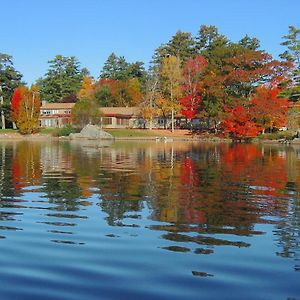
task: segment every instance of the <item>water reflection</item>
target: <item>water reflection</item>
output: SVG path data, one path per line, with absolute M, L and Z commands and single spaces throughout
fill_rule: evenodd
M 146 236 L 151 232 L 157 234 L 154 247 L 163 251 L 183 255 L 194 255 L 202 259 L 213 256 L 224 248 L 249 249 L 257 237 L 271 234 L 262 225 L 273 225 L 271 235 L 277 256 L 292 259 L 294 263 L 294 271 L 299 272 L 300 172 L 299 148 L 289 147 L 246 145 L 178 143 L 118 143 L 107 145 L 60 142 L 0 142 L 0 149 L 0 224 L 1 238 L 10 237 L 10 232 L 31 230 L 46 234 L 46 239 L 56 244 L 70 246 L 88 246 L 90 235 L 101 235 L 116 241 L 124 238 Z M 190 272 L 197 277 L 213 277 L 217 274 L 194 269 Z M 116 228 L 110 232 L 109 227 Z M 92 228 L 90 222 L 97 227 Z

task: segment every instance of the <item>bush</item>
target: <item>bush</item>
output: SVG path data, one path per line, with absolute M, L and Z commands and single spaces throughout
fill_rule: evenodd
M 283 139 L 288 140 L 292 140 L 294 135 L 292 132 L 286 131 L 276 131 L 278 132 L 264 134 L 259 136 L 260 139 L 267 140 L 278 140 Z
M 57 128 L 53 131 L 52 135 L 57 137 L 64 136 L 69 136 L 70 134 L 75 132 L 75 130 L 71 125 L 67 125 L 61 128 Z

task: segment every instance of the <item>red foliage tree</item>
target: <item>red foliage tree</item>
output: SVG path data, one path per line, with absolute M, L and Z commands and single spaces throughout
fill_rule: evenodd
M 279 128 L 287 124 L 288 100 L 283 98 L 279 98 L 278 96 L 281 91 L 278 87 L 269 87 L 264 85 L 260 86 L 256 90 L 256 92 L 250 101 L 250 111 L 251 117 L 257 121 L 261 125 L 264 130 L 267 128 Z
M 204 70 L 208 64 L 207 60 L 201 55 L 197 55 L 196 57 L 187 61 L 184 67 L 183 72 L 183 82 L 181 86 L 184 95 L 180 100 L 179 98 L 179 102 L 184 108 L 180 111 L 186 118 L 190 120 L 195 117 L 199 110 L 199 107 L 202 100 L 201 95 L 201 76 Z
M 15 89 L 12 97 L 11 104 L 11 114 L 13 121 L 17 121 L 19 117 L 21 102 L 25 94 L 26 90 L 27 89 L 23 86 L 19 86 L 19 87 Z
M 232 138 L 237 139 L 256 137 L 261 130 L 261 127 L 256 123 L 251 120 L 251 116 L 247 110 L 242 106 L 236 106 L 231 109 L 226 109 L 227 113 L 227 117 L 223 120 L 222 125 L 224 132 L 228 134 Z
M 179 98 L 179 103 L 184 107 L 181 111 L 181 114 L 186 118 L 189 120 L 193 119 L 197 115 L 200 104 L 202 100 L 201 96 L 197 96 L 187 95 L 180 99 Z
M 32 86 L 30 89 L 24 86 L 19 86 L 21 87 L 16 88 L 12 97 L 11 106 L 11 114 L 13 119 L 16 123 L 20 133 L 25 134 L 34 133 L 38 131 L 39 127 L 40 104 L 40 100 L 39 93 L 36 86 Z

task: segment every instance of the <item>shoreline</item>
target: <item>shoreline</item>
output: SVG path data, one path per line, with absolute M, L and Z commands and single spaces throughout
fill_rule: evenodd
M 220 143 L 235 143 L 232 139 L 226 138 L 222 138 L 214 136 L 197 135 L 193 135 L 190 133 L 179 133 L 175 131 L 174 133 L 168 132 L 154 132 L 159 134 L 151 136 L 118 136 L 114 137 L 114 141 L 143 141 L 166 142 L 180 142 L 178 141 L 187 142 L 197 142 Z M 44 133 L 44 134 L 39 133 L 26 135 L 22 135 L 19 133 L 8 133 L 0 133 L 0 142 L 3 141 L 73 141 L 67 136 L 56 137 L 49 134 Z M 292 145 L 300 145 L 300 140 L 282 141 L 284 140 L 265 140 L 255 139 L 249 143 L 258 144 L 266 144 L 283 145 L 287 146 Z M 96 139 L 92 139 L 78 138 L 74 140 L 78 141 L 93 140 L 98 140 Z

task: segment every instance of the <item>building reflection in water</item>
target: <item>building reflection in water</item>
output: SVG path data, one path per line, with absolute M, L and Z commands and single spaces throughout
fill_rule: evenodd
M 89 205 L 95 209 L 99 208 L 109 226 L 117 226 L 140 227 L 142 219 L 150 219 L 147 229 L 156 230 L 164 240 L 169 242 L 169 246 L 160 246 L 166 250 L 180 252 L 193 252 L 197 254 L 205 255 L 214 253 L 215 247 L 224 246 L 249 247 L 249 242 L 243 237 L 265 234 L 254 225 L 272 223 L 276 224 L 275 241 L 278 247 L 277 254 L 286 257 L 296 257 L 299 240 L 299 148 L 294 148 L 247 144 L 201 144 L 185 142 L 163 143 L 125 143 L 103 144 L 93 141 L 87 143 L 69 142 L 1 142 L 0 192 L 1 200 L 0 221 L 11 224 L 0 226 L 2 232 L 10 230 L 22 230 L 22 222 L 17 225 L 16 220 L 21 221 L 29 210 L 35 210 L 36 223 L 44 226 L 51 236 L 51 241 L 58 243 L 73 243 L 82 245 L 86 242 L 74 238 L 76 226 L 89 218 Z M 54 234 L 61 238 L 53 238 Z

